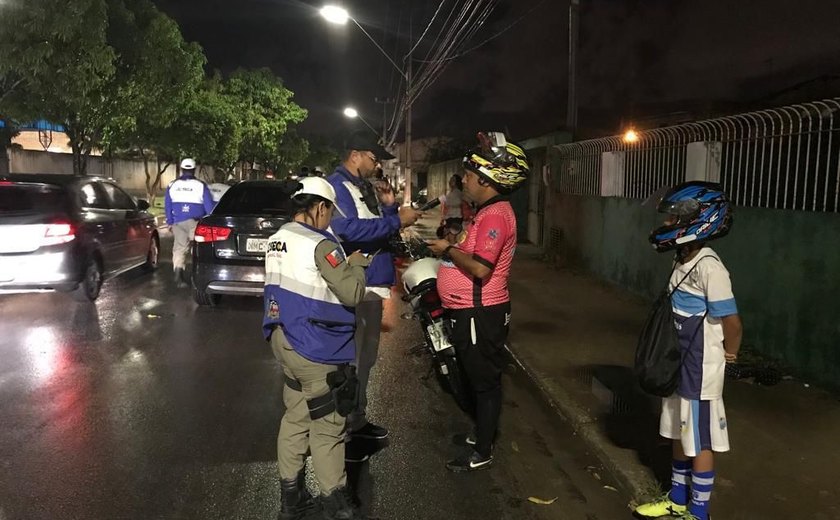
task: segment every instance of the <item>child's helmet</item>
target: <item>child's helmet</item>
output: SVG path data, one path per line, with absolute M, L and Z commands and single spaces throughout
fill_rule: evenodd
M 649 241 L 658 252 L 668 251 L 693 242 L 704 242 L 725 236 L 731 228 L 733 220 L 730 202 L 719 184 L 700 181 L 690 181 L 673 187 L 662 198 L 657 208 L 659 212 L 669 214 L 676 217 L 676 222 L 657 228 L 650 233 Z
M 495 189 L 501 193 L 510 193 L 520 186 L 527 178 L 530 168 L 525 151 L 520 147 L 507 141 L 503 133 L 499 132 L 478 133 L 479 146 L 468 152 L 463 159 L 463 166 L 491 183 Z

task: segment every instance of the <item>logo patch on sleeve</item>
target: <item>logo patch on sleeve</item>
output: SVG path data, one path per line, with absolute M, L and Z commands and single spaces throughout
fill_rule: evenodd
M 267 317 L 272 320 L 275 320 L 279 318 L 279 305 L 277 301 L 272 299 L 268 302 Z
M 499 232 L 497 229 L 492 229 L 488 232 L 488 236 L 490 240 L 494 240 L 497 239 Z
M 330 253 L 326 255 L 326 259 L 333 268 L 336 267 L 346 260 L 343 252 L 340 248 L 336 248 Z

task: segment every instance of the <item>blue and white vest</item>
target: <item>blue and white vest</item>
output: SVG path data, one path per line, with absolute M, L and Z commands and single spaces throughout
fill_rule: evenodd
M 203 182 L 191 176 L 184 175 L 171 183 L 166 191 L 165 200 L 165 215 L 167 224 L 171 225 L 187 220 L 200 218 L 212 212 L 215 204 L 208 186 Z
M 337 247 L 341 247 L 337 238 L 328 232 L 319 230 L 298 222 L 292 222 L 284 225 L 269 238 L 265 259 L 264 317 L 263 324 L 264 335 L 268 340 L 275 326 L 281 326 L 287 340 L 297 353 L 310 361 L 327 364 L 340 364 L 355 361 L 355 309 L 342 305 L 321 275 L 315 261 L 315 250 L 318 244 L 326 239 L 335 242 Z

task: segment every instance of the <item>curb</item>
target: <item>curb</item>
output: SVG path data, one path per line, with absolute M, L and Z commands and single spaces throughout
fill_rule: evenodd
M 551 407 L 569 424 L 617 481 L 630 495 L 631 500 L 648 499 L 651 490 L 660 486 L 650 470 L 638 462 L 633 455 L 615 445 L 603 432 L 597 420 L 591 416 L 589 412 L 578 404 L 560 385 L 549 385 L 536 369 L 516 354 L 514 342 L 508 342 L 507 349 L 512 358 L 536 387 Z

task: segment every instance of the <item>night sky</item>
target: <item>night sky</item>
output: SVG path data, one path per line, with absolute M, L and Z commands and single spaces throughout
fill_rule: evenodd
M 734 108 L 779 104 L 801 96 L 828 96 L 840 92 L 840 0 L 581 0 L 579 67 L 579 123 L 585 133 L 613 132 L 636 119 L 684 110 Z M 202 44 L 211 68 L 227 72 L 239 67 L 270 67 L 296 94 L 295 100 L 311 113 L 301 129 L 305 135 L 342 136 L 352 123 L 340 113 L 345 105 L 354 105 L 374 127 L 381 127 L 383 106 L 373 99 L 395 97 L 399 78 L 393 68 L 355 25 L 339 26 L 327 24 L 317 13 L 323 3 L 288 0 L 155 0 L 156 4 L 179 23 L 186 38 Z M 565 122 L 567 90 L 568 2 L 561 0 L 500 0 L 488 22 L 464 48 L 470 48 L 523 18 L 496 39 L 452 61 L 434 85 L 424 92 L 413 110 L 415 138 L 440 134 L 464 138 L 479 129 L 505 129 L 518 140 L 561 128 Z M 439 0 L 355 0 L 342 3 L 399 64 L 408 47 L 409 27 L 416 40 L 439 5 Z M 421 59 L 437 37 L 435 26 L 414 54 Z M 778 93 L 803 82 L 807 85 L 783 96 Z M 466 2 L 447 0 L 441 12 Z

